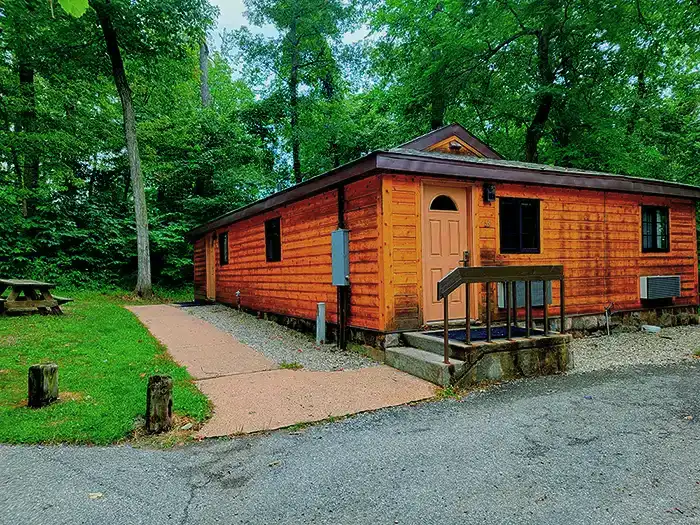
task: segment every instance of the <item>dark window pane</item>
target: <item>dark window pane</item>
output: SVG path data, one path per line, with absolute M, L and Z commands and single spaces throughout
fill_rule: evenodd
M 539 214 L 539 201 L 534 199 L 500 198 L 499 203 L 500 243 L 500 253 L 539 253 L 540 247 Z
M 502 253 L 517 253 L 520 248 L 519 232 L 520 228 L 519 206 L 517 201 L 513 199 L 500 199 L 499 212 L 500 234 L 500 247 Z
M 455 203 L 449 196 L 443 195 L 439 195 L 433 199 L 430 206 L 430 210 L 437 211 L 458 211 L 457 207 Z
M 669 213 L 668 208 L 664 207 L 650 206 L 642 206 L 642 251 L 647 252 L 662 252 L 669 251 L 670 247 L 669 234 Z
M 276 262 L 281 260 L 281 241 L 280 218 L 274 218 L 265 222 L 266 261 L 271 262 Z
M 653 249 L 654 241 L 654 230 L 653 232 L 654 214 L 652 208 L 643 208 L 642 213 L 642 236 L 643 250 L 649 250 Z
M 525 252 L 535 252 L 539 250 L 539 201 L 525 200 L 521 202 L 521 250 Z
M 228 264 L 229 260 L 228 232 L 219 234 L 218 238 L 219 248 L 219 259 L 220 265 L 224 265 Z

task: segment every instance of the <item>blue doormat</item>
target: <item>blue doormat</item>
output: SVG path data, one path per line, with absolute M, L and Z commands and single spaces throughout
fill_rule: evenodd
M 471 328 L 471 341 L 486 341 L 487 332 L 485 327 L 481 328 Z M 462 342 L 466 342 L 466 329 L 454 329 L 449 331 L 449 339 Z M 504 326 L 491 327 L 491 335 L 492 339 L 505 339 L 507 336 L 507 328 Z M 513 326 L 511 332 L 511 337 L 526 337 L 526 328 Z M 442 333 L 433 332 L 426 335 L 442 339 Z M 531 335 L 542 335 L 544 331 L 538 330 L 531 330 Z

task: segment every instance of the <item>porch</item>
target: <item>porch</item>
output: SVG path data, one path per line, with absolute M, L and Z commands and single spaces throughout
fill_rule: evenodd
M 464 386 L 488 381 L 565 372 L 572 362 L 568 349 L 571 336 L 565 333 L 564 275 L 562 266 L 511 266 L 507 267 L 462 267 L 454 269 L 437 283 L 437 295 L 444 305 L 443 327 L 439 330 L 402 333 L 400 338 L 401 346 L 386 349 L 386 362 L 392 366 L 442 386 Z M 464 328 L 450 327 L 450 295 L 463 286 L 467 304 L 469 306 L 474 284 L 485 283 L 485 325 L 473 327 L 470 321 Z M 552 281 L 559 281 L 560 301 L 556 323 L 550 317 L 547 293 Z M 541 283 L 543 294 L 542 320 L 538 325 L 533 316 L 533 283 Z M 493 322 L 493 311 L 497 310 L 493 301 L 494 283 L 501 283 L 504 321 Z M 524 317 L 519 320 L 518 283 L 524 283 Z M 552 331 L 552 323 L 560 330 Z

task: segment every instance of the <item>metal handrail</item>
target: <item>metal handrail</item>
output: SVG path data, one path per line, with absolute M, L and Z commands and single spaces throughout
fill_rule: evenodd
M 516 282 L 525 281 L 525 293 L 526 337 L 531 337 L 532 312 L 532 281 L 539 281 L 543 282 L 543 296 L 544 336 L 549 335 L 549 316 L 547 298 L 547 283 L 556 280 L 560 281 L 560 333 L 565 333 L 565 289 L 563 265 L 541 265 L 539 266 L 503 266 L 459 267 L 454 269 L 437 283 L 437 300 L 443 300 L 444 320 L 444 363 L 449 364 L 449 295 L 462 285 L 466 285 L 466 334 L 465 341 L 467 345 L 471 344 L 469 305 L 470 301 L 470 286 L 474 283 L 486 283 L 486 328 L 487 342 L 492 342 L 491 329 L 491 283 L 502 282 L 505 286 L 505 306 L 507 318 L 507 338 L 512 339 L 512 324 L 517 324 L 517 297 Z M 468 259 L 465 254 L 465 264 Z

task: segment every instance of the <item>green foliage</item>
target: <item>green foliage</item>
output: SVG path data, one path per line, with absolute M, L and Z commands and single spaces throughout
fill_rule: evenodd
M 164 374 L 172 376 L 174 381 L 174 412 L 201 422 L 209 416 L 210 409 L 207 399 L 195 386 L 185 369 L 175 364 L 133 314 L 122 307 L 123 301 L 115 294 L 82 293 L 76 297 L 76 302 L 64 307 L 65 316 L 25 316 L 0 318 L 0 421 L 0 443 L 42 443 L 65 442 L 107 444 L 129 437 L 137 419 L 145 414 L 146 388 L 149 375 Z M 27 370 L 30 365 L 42 362 L 56 362 L 59 366 L 59 402 L 39 410 L 33 410 L 25 407 Z
M 54 52 L 69 31 L 80 29 L 81 20 L 31 17 L 19 3 L 9 6 L 17 10 L 18 24 L 0 34 L 0 42 L 9 51 L 0 67 L 9 74 L 0 76 L 0 138 L 0 242 L 5 248 L 0 255 L 0 275 L 52 280 L 63 284 L 96 287 L 107 284 L 132 286 L 136 270 L 136 245 L 128 165 L 125 156 L 120 106 L 111 79 L 100 66 L 95 70 L 106 74 L 84 78 L 95 66 L 91 62 L 65 56 L 63 66 L 54 68 L 33 59 L 35 103 L 23 96 L 12 52 L 20 47 L 19 26 L 42 27 L 46 34 L 32 51 L 32 57 Z M 241 81 L 233 81 L 230 67 L 218 54 L 212 57 L 209 74 L 213 103 L 204 109 L 199 98 L 198 51 L 191 48 L 184 56 L 161 55 L 157 60 L 139 55 L 126 62 L 132 81 L 149 210 L 153 280 L 171 286 L 191 282 L 192 262 L 191 247 L 184 237 L 185 232 L 203 221 L 263 196 L 277 185 L 273 155 L 266 147 L 267 135 L 258 129 L 253 91 Z M 40 155 L 39 177 L 31 189 L 25 181 L 32 150 Z M 36 122 L 31 134 L 17 124 L 32 105 Z M 91 35 L 99 43 L 100 34 Z
M 457 120 L 508 158 L 699 184 L 697 161 L 700 156 L 699 8 L 691 3 L 650 0 L 611 3 L 604 0 L 383 0 L 375 3 L 358 0 L 247 0 L 248 17 L 253 26 L 275 28 L 269 37 L 252 27 L 226 34 L 221 53 L 213 52 L 208 63 L 211 104 L 205 106 L 200 97 L 199 47 L 216 18 L 216 10 L 204 0 L 110 0 L 96 0 L 78 17 L 83 0 L 61 0 L 61 10 L 42 0 L 3 0 L 0 4 L 0 243 L 0 275 L 49 279 L 82 286 L 131 285 L 136 271 L 135 229 L 121 111 L 94 6 L 111 10 L 133 95 L 148 205 L 154 280 L 170 287 L 192 282 L 191 246 L 182 237 L 189 228 L 290 185 L 295 179 L 312 177 L 375 150 L 394 146 L 441 125 Z M 371 32 L 365 40 L 351 45 L 343 37 L 363 23 Z
M 87 10 L 89 6 L 88 0 L 59 0 L 61 7 L 69 14 L 75 17 L 79 17 L 83 15 Z
M 286 362 L 284 361 L 279 364 L 279 367 L 282 369 L 298 370 L 303 368 L 303 365 L 297 362 Z

